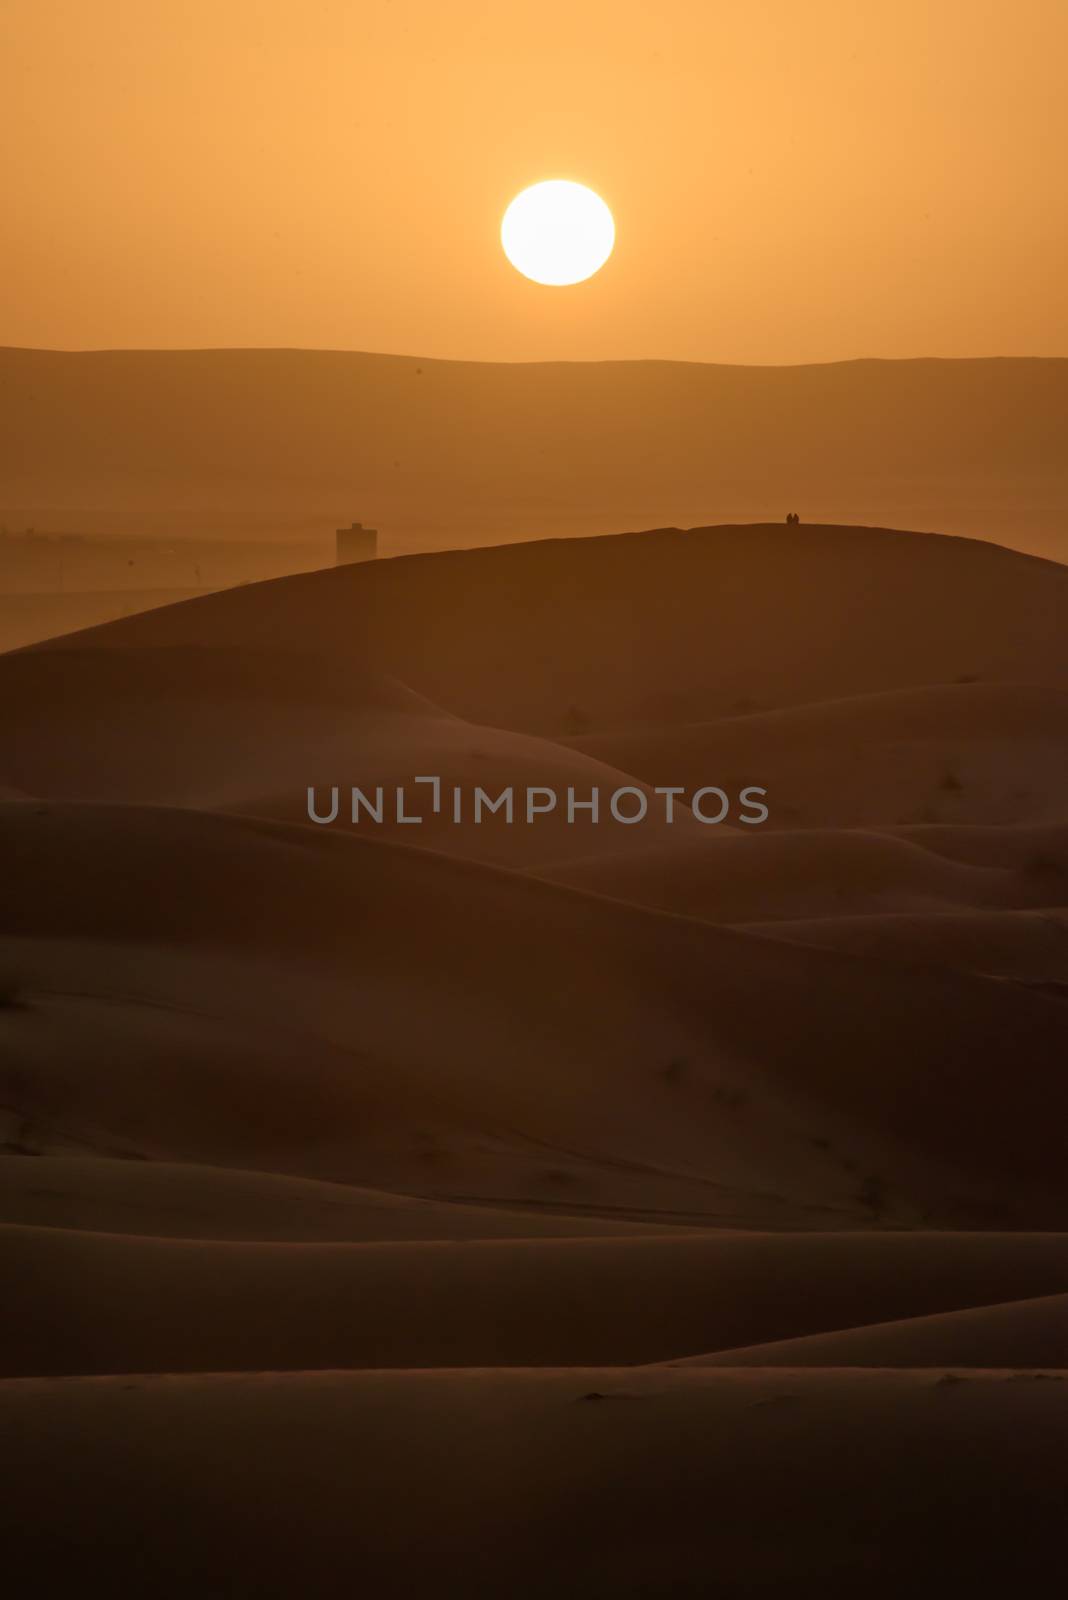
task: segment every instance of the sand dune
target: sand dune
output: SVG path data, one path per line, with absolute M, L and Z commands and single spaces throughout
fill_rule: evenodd
M 677 727 L 661 726 L 594 735 L 571 741 L 589 754 L 637 774 L 651 784 L 680 784 L 690 793 L 712 780 L 729 789 L 756 782 L 768 790 L 770 826 L 845 826 L 921 823 L 1014 823 L 1042 819 L 1063 820 L 1068 788 L 1068 691 L 1047 685 L 960 683 L 868 694 Z
M 0 1261 L 10 1297 L 0 1341 L 2 1376 L 127 1372 L 472 1366 L 631 1364 L 669 1360 L 679 1355 L 969 1306 L 981 1301 L 1068 1292 L 1068 1240 L 1062 1235 L 907 1233 L 808 1234 L 690 1233 L 677 1237 L 463 1240 L 385 1244 L 259 1244 L 145 1238 L 7 1225 L 0 1228 Z
M 652 722 L 683 723 L 725 716 L 739 705 L 780 706 L 956 681 L 965 676 L 1042 688 L 1068 684 L 1063 642 L 1068 626 L 1068 569 L 986 544 L 870 528 L 756 525 L 636 533 L 605 539 L 551 541 L 439 554 L 299 575 L 204 597 L 109 624 L 63 641 L 0 658 L 0 681 L 36 710 L 51 705 L 62 664 L 41 659 L 59 650 L 192 649 L 208 653 L 177 664 L 190 689 L 216 681 L 221 656 L 237 651 L 273 657 L 268 681 L 314 682 L 343 694 L 354 674 L 393 677 L 452 713 L 481 724 L 554 735 Z
M 609 795 L 637 781 L 576 750 L 534 736 L 470 724 L 447 713 L 366 664 L 335 677 L 316 661 L 267 652 L 184 648 L 26 652 L 4 659 L 12 705 L 33 706 L 36 713 L 11 753 L 12 769 L 31 792 L 57 798 L 225 809 L 307 823 L 309 786 L 315 789 L 318 814 L 329 815 L 333 788 L 339 789 L 338 827 L 351 826 L 351 789 L 357 787 L 383 811 L 381 823 L 360 811 L 361 832 L 477 858 L 521 865 L 598 848 L 602 837 L 617 841 L 630 830 L 610 817 Z M 663 803 L 650 795 L 645 837 L 703 832 L 680 804 L 668 828 Z M 525 821 L 526 787 L 550 788 L 559 799 L 554 812 Z M 581 800 L 600 789 L 605 822 L 596 828 L 581 808 L 568 821 L 567 790 Z M 514 791 L 514 825 L 486 804 L 474 821 L 476 787 L 494 803 L 508 787 Z M 440 780 L 442 800 L 435 814 L 429 790 L 412 780 L 427 773 Z M 396 788 L 405 788 L 404 814 L 423 819 L 415 824 L 397 821 Z M 455 821 L 454 790 L 461 790 L 460 822 Z
M 1058 1294 L 847 1329 L 830 1333 L 722 1351 L 681 1362 L 681 1366 L 752 1367 L 994 1368 L 1053 1369 L 1063 1367 L 1068 1357 L 1068 1294 Z
M 49 638 L 98 625 L 127 615 L 179 602 L 196 594 L 196 589 L 153 589 L 66 591 L 0 593 L 0 651 L 9 651 Z
M 879 830 L 910 841 L 927 850 L 970 865 L 1006 868 L 1023 872 L 1046 887 L 1059 887 L 1068 877 L 1068 822 L 1053 824 L 1031 824 L 994 826 L 921 824 Z
M 381 1242 L 503 1238 L 631 1236 L 665 1231 L 658 1224 L 541 1210 L 511 1211 L 494 1206 L 453 1204 L 404 1194 L 233 1168 L 93 1156 L 0 1154 L 0 1223 L 168 1238 L 236 1240 Z
M 869 911 L 934 911 L 957 906 L 1011 905 L 1034 899 L 1039 889 L 1006 870 L 953 863 L 907 841 L 860 830 L 805 830 L 786 833 L 765 833 L 755 830 L 727 835 L 686 836 L 627 852 L 617 851 L 538 867 L 539 875 L 576 888 L 711 921 L 741 923 L 806 915 L 817 918 Z
M 656 836 L 715 836 L 681 812 L 672 832 L 655 800 L 641 829 L 563 821 L 564 798 L 631 783 L 720 784 L 733 798 L 749 783 L 768 790 L 769 826 L 862 823 L 884 829 L 923 819 L 962 823 L 1060 817 L 1068 779 L 1065 569 L 980 544 L 865 529 L 750 527 L 679 531 L 486 549 L 302 575 L 207 596 L 0 657 L 1 702 L 19 715 L 4 781 L 41 796 L 232 809 L 303 821 L 309 786 L 392 790 L 398 782 L 430 772 L 467 793 L 546 785 L 561 797 L 555 816 L 517 828 L 486 812 L 479 827 L 426 816 L 418 840 L 435 848 L 519 866 L 644 847 Z M 770 698 L 793 708 L 693 724 L 688 717 Z M 984 903 L 923 888 L 889 908 Z M 556 734 L 606 722 L 620 731 L 547 742 L 530 731 Z M 846 687 L 852 697 L 805 705 L 816 694 Z M 886 909 L 879 898 L 847 902 L 850 910 Z M 875 585 L 886 607 L 874 616 L 865 598 Z M 954 683 L 962 664 L 984 682 Z M 984 681 L 1007 671 L 1032 683 Z M 383 831 L 411 838 L 414 828 L 385 824 Z M 787 898 L 783 915 L 805 911 Z M 726 826 L 741 816 L 736 798 Z
M 167 1594 L 584 1594 L 819 1594 L 961 1592 L 1002 1566 L 1006 1593 L 1061 1565 L 1066 1371 L 1058 1370 L 1068 1289 L 1066 1139 L 1064 708 L 1068 603 L 1063 570 L 986 546 L 872 530 L 746 528 L 492 549 L 287 579 L 174 606 L 0 659 L 6 784 L 38 798 L 0 805 L 0 1265 L 7 1291 L 0 1344 L 0 1433 L 13 1442 L 0 1491 L 5 1576 L 22 1588 L 80 1583 L 88 1555 L 117 1592 Z M 668 757 L 705 781 L 751 780 L 761 752 L 809 827 L 607 831 L 397 829 L 397 838 L 300 824 L 307 784 L 391 783 L 428 770 L 466 784 L 676 782 Z M 944 823 L 899 820 L 936 779 Z
M 629 734 L 592 735 L 571 741 L 582 746 L 613 748 L 618 739 L 620 751 L 643 752 L 643 760 L 661 760 L 678 750 L 684 760 L 692 760 L 687 747 L 717 746 L 729 758 L 747 757 L 768 751 L 869 743 L 944 740 L 956 735 L 963 740 L 1012 737 L 1063 740 L 1068 707 L 1068 690 L 1053 685 L 1001 682 L 960 681 L 878 692 L 762 711 L 754 709 L 713 722 L 673 728 L 636 730 Z
M 923 962 L 1002 978 L 1068 983 L 1068 909 L 1048 909 L 1037 911 L 975 911 L 834 916 L 746 924 L 747 930 L 790 941 L 900 962 Z
M 438 854 L 265 822 L 147 808 L 5 807 L 2 833 L 11 854 L 1 921 L 9 986 L 29 1002 L 0 1016 L 21 1054 L 6 1094 L 34 1139 L 75 1141 L 106 1152 L 254 1167 L 457 1198 L 513 1196 L 673 1210 L 766 1223 L 795 1206 L 829 1208 L 825 1216 L 971 1202 L 1049 1218 L 1063 1160 L 1061 1064 L 1068 1009 L 1049 996 L 949 972 L 911 972 L 661 915 Z M 862 1076 L 845 1065 L 856 1056 L 868 1064 Z
M 610 1594 L 659 1600 L 720 1589 L 731 1595 L 854 1596 L 859 1592 L 895 1600 L 905 1593 L 1040 1592 L 1068 1576 L 1063 1538 L 1061 1469 L 1068 1436 L 1068 1381 L 1024 1381 L 1011 1372 L 975 1373 L 966 1383 L 943 1384 L 940 1372 L 662 1370 L 638 1373 L 601 1368 L 564 1372 L 342 1373 L 21 1381 L 0 1384 L 0 1424 L 19 1469 L 5 1478 L 0 1514 L 6 1574 L 19 1588 L 80 1586 L 88 1563 L 119 1593 L 149 1592 L 175 1600 L 205 1590 L 271 1600 L 348 1594 L 548 1597 Z

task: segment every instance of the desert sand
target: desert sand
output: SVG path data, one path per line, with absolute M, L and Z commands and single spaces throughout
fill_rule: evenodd
M 0 1386 L 4 1435 L 21 1465 L 4 1494 L 8 1561 L 31 1549 L 39 1580 L 65 1583 L 86 1570 L 106 1571 L 118 1592 L 184 1596 L 202 1591 L 245 1596 L 376 1594 L 694 1596 L 709 1594 L 895 1595 L 1001 1584 L 1038 1591 L 1063 1575 L 1060 1478 L 1068 1413 L 1068 1384 L 1010 1370 L 972 1372 L 949 1384 L 941 1371 L 773 1370 L 592 1370 L 283 1374 L 13 1381 Z
M 968 1368 L 998 1368 L 1011 1364 L 1036 1371 L 1060 1368 L 1068 1348 L 1068 1295 L 1054 1295 L 853 1328 L 838 1332 L 721 1351 L 686 1364 L 705 1366 L 868 1367 L 874 1368 L 954 1366 Z
M 1068 1078 L 1068 572 L 989 543 L 872 529 L 758 525 L 505 545 L 296 576 L 190 600 L 0 656 L 0 1275 L 0 1514 L 6 1573 L 19 1588 L 104 1582 L 117 1594 L 583 1596 L 947 1594 L 995 1580 L 1012 1593 L 1065 1577 L 1063 1457 L 1068 1441 Z M 458 786 L 766 786 L 768 823 L 704 827 L 682 801 L 674 824 L 365 824 L 308 822 L 307 785 L 396 784 L 429 771 Z

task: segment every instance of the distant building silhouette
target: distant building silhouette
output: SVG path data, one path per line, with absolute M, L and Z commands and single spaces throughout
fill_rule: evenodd
M 377 553 L 377 529 L 365 528 L 361 523 L 355 522 L 348 527 L 336 529 L 336 565 L 359 563 L 376 559 Z

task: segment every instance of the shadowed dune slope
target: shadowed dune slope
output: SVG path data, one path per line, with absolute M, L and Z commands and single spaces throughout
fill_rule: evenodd
M 930 1368 L 935 1367 L 1056 1369 L 1068 1363 L 1068 1294 L 1060 1294 L 840 1330 L 830 1333 L 723 1351 L 677 1363 L 681 1366 L 824 1367 Z
M 1068 877 L 1068 822 L 1056 824 L 1038 823 L 1000 826 L 933 824 L 906 825 L 877 830 L 909 841 L 947 859 L 971 865 L 1006 868 L 1027 873 L 1037 880 L 1055 883 Z
M 770 826 L 954 824 L 1058 820 L 1068 788 L 1068 569 L 979 543 L 869 529 L 754 526 L 656 532 L 461 551 L 305 574 L 198 598 L 0 657 L 0 731 L 10 734 L 4 781 L 15 789 L 54 798 L 187 805 L 306 821 L 308 788 L 339 791 L 343 825 L 350 787 L 386 796 L 385 822 L 360 825 L 455 853 L 517 866 L 643 847 L 655 838 L 711 836 L 682 807 L 671 831 L 655 798 L 640 830 L 612 821 L 606 796 L 622 784 L 720 785 L 731 797 L 723 832 L 743 821 L 739 792 L 748 784 L 767 790 Z M 395 821 L 394 788 L 428 773 L 465 793 L 460 827 L 444 807 L 413 828 Z M 494 812 L 472 823 L 474 787 L 492 796 L 544 785 L 558 796 L 554 814 L 511 828 Z M 566 790 L 585 796 L 600 787 L 606 820 L 596 829 L 585 812 L 566 822 Z M 723 718 L 724 709 L 772 701 L 786 710 Z
M 787 833 L 764 833 L 754 829 L 730 834 L 686 835 L 625 852 L 621 850 L 537 867 L 538 875 L 576 888 L 711 921 L 744 923 L 755 918 L 840 915 L 848 911 L 934 910 L 957 906 L 1011 905 L 1040 899 L 1040 887 L 1006 870 L 957 864 L 904 840 L 857 830 L 803 830 Z
M 727 714 L 739 701 L 776 706 L 978 678 L 1037 686 L 1068 685 L 1068 568 L 982 543 L 869 528 L 756 524 L 650 532 L 442 553 L 294 576 L 207 596 L 114 623 L 0 659 L 0 687 L 17 691 L 33 725 L 56 715 L 55 665 L 39 659 L 57 651 L 140 648 L 273 653 L 276 674 L 315 675 L 333 692 L 357 674 L 397 678 L 438 705 L 474 722 L 544 733 L 576 732 L 577 719 L 593 730 L 643 721 L 691 722 Z
M 709 754 L 731 760 L 816 746 L 832 751 L 836 746 L 939 740 L 955 735 L 964 741 L 1010 737 L 1063 740 L 1068 711 L 1068 688 L 1045 684 L 962 681 L 886 691 L 761 711 L 756 709 L 707 723 L 572 738 L 571 742 L 602 754 L 625 755 L 633 768 L 655 762 L 662 769 L 674 761 L 692 765 L 695 755 L 704 760 Z
M 309 821 L 308 789 L 319 817 L 330 817 L 336 790 L 338 828 L 352 827 L 352 787 L 380 812 L 377 821 L 362 801 L 357 824 L 362 832 L 483 859 L 519 864 L 586 852 L 629 832 L 609 815 L 608 795 L 636 781 L 577 750 L 532 735 L 473 725 L 449 714 L 364 663 L 340 666 L 283 650 L 191 647 L 98 649 L 78 647 L 0 656 L 0 679 L 19 718 L 19 735 L 8 752 L 12 770 L 30 793 L 56 798 L 232 810 L 297 822 Z M 670 829 L 663 820 L 663 805 L 650 798 L 645 837 L 704 832 L 680 804 Z M 566 794 L 585 799 L 597 787 L 603 792 L 604 825 L 595 826 L 584 809 L 568 822 Z M 559 799 L 553 812 L 526 820 L 526 787 L 550 788 Z M 439 779 L 441 799 L 436 813 L 430 790 L 413 782 L 421 774 Z M 512 825 L 503 810 L 489 809 L 509 787 L 513 790 Z M 403 815 L 420 821 L 398 822 L 397 787 L 404 787 Z M 487 797 L 475 819 L 475 788 Z M 457 786 L 462 794 L 459 822 L 454 810 Z
M 504 1238 L 631 1236 L 665 1231 L 656 1224 L 546 1211 L 511 1211 L 494 1206 L 453 1204 L 346 1184 L 333 1184 L 267 1172 L 90 1155 L 0 1154 L 0 1223 L 168 1238 L 287 1242 L 329 1241 L 380 1242 Z
M 0 1227 L 0 1260 L 10 1296 L 0 1340 L 3 1376 L 126 1372 L 650 1363 L 682 1354 L 969 1306 L 988 1300 L 1068 1292 L 1068 1242 L 1063 1234 L 832 1233 L 828 1234 L 693 1233 L 675 1238 L 501 1240 L 384 1244 L 246 1244 L 172 1240 L 5 1226 Z
M 904 963 L 944 965 L 971 972 L 1039 983 L 1063 984 L 1068 996 L 1068 908 L 1033 911 L 975 911 L 860 915 L 745 923 L 747 930 L 789 941 Z
M 730 1596 L 784 1594 L 818 1600 L 968 1592 L 1040 1593 L 1068 1577 L 1063 1531 L 1062 1463 L 1068 1440 L 1068 1382 L 1035 1382 L 997 1371 L 946 1388 L 937 1373 L 661 1370 L 639 1373 L 599 1368 L 582 1371 L 278 1374 L 0 1383 L 0 1424 L 17 1467 L 4 1476 L 0 1513 L 6 1575 L 20 1589 L 81 1586 L 87 1566 L 105 1571 L 115 1592 L 182 1600 L 203 1590 L 256 1600 L 339 1599 L 359 1591 L 400 1600 L 414 1594 L 553 1600 L 602 1594 L 656 1600 L 709 1594 L 709 1579 Z
M 574 1210 L 575 1201 L 664 1207 L 751 1220 L 800 1203 L 856 1217 L 856 1206 L 982 1204 L 999 1216 L 1052 1218 L 1063 1165 L 1068 1007 L 1048 995 L 952 972 L 912 971 L 646 911 L 482 865 L 310 829 L 174 810 L 22 805 L 2 808 L 4 969 L 14 1002 L 0 1016 L 11 1050 L 3 1091 L 17 1144 L 83 1143 L 101 1151 L 259 1168 L 458 1198 L 534 1194 Z
M 852 825 L 929 823 L 970 824 L 1063 820 L 1068 808 L 1068 691 L 1060 687 L 1014 683 L 933 683 L 924 687 L 864 695 L 674 727 L 664 725 L 591 735 L 569 741 L 599 759 L 624 768 L 652 784 L 680 784 L 688 796 L 705 783 L 732 791 L 753 783 L 767 790 L 770 826 Z

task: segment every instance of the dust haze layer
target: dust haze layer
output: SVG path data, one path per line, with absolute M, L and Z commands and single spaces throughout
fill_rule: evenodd
M 797 507 L 806 520 L 879 523 L 991 538 L 1060 558 L 1068 547 L 1068 475 L 1062 443 L 1068 424 L 1068 359 L 856 361 L 797 367 L 739 367 L 655 361 L 495 364 L 330 351 L 248 350 L 69 352 L 5 349 L 0 361 L 0 521 L 75 531 L 208 532 L 221 528 L 328 533 L 354 517 L 383 528 L 387 553 L 515 538 L 598 533 L 653 523 L 776 518 Z

